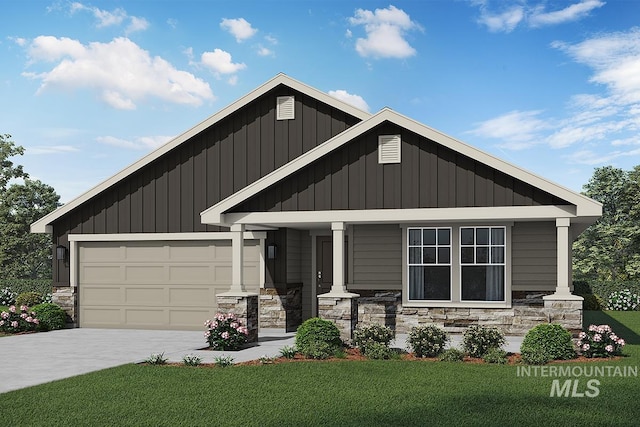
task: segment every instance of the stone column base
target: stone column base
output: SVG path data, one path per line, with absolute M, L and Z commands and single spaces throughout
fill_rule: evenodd
M 353 332 L 356 326 L 358 318 L 358 294 L 344 293 L 346 294 L 334 294 L 329 293 L 318 295 L 318 316 L 323 319 L 329 320 L 336 324 L 340 332 L 341 338 L 345 342 L 350 343 L 353 337 Z
M 544 305 L 543 311 L 547 316 L 550 323 L 559 323 L 570 331 L 575 335 L 582 330 L 583 314 L 583 298 L 576 295 L 569 295 L 565 296 L 553 294 L 543 297 Z
M 258 341 L 258 295 L 250 293 L 240 293 L 243 295 L 235 295 L 232 293 L 224 293 L 216 296 L 218 308 L 218 311 L 222 313 L 232 313 L 236 315 L 241 324 L 247 328 L 248 332 L 247 341 L 251 343 Z
M 78 295 L 76 291 L 77 288 L 68 286 L 66 287 L 53 287 L 52 292 L 52 302 L 61 307 L 67 313 L 67 326 L 78 327 L 77 308 L 77 299 Z

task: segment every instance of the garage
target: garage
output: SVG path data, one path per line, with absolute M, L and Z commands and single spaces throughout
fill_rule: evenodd
M 159 241 L 78 241 L 76 246 L 78 271 L 77 282 L 80 327 L 93 328 L 126 328 L 151 329 L 202 330 L 204 321 L 215 315 L 217 307 L 216 295 L 228 291 L 231 283 L 231 240 L 219 240 Z M 260 240 L 245 240 L 244 259 L 244 279 L 246 291 L 258 293 L 260 284 Z

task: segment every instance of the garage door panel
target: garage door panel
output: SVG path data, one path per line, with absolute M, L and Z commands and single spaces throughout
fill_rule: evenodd
M 167 273 L 164 265 L 155 265 L 152 264 L 148 265 L 131 265 L 125 267 L 125 281 L 131 283 L 150 283 L 167 282 Z
M 161 241 L 125 242 L 83 242 L 79 244 L 79 264 L 80 326 L 84 327 L 203 330 L 204 321 L 214 316 L 217 310 L 216 294 L 228 291 L 231 283 L 231 241 Z M 245 242 L 245 265 L 244 274 L 247 292 L 257 292 L 259 288 L 259 240 Z
M 207 265 L 185 265 L 179 266 L 173 265 L 169 267 L 169 280 L 173 283 L 179 282 L 186 283 L 211 283 L 211 268 Z
M 80 293 L 81 305 L 89 306 L 100 305 L 121 305 L 124 301 L 123 292 L 120 286 L 115 286 L 95 286 L 83 288 Z

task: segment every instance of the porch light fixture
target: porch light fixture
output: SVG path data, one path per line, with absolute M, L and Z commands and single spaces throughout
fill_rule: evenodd
M 273 243 L 271 243 L 267 245 L 267 259 L 275 259 L 277 255 L 277 245 Z
M 67 251 L 66 247 L 62 245 L 58 245 L 56 248 L 56 259 L 59 260 L 65 260 L 66 258 Z

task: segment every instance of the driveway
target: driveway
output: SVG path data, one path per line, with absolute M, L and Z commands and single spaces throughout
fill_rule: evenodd
M 211 363 L 215 357 L 224 354 L 232 356 L 236 362 L 259 359 L 262 355 L 276 356 L 284 345 L 293 345 L 293 334 L 280 331 L 260 331 L 260 343 L 239 352 L 227 353 L 202 350 L 207 345 L 202 331 L 119 330 L 80 328 L 4 337 L 0 337 L 0 352 L 3 356 L 0 365 L 0 393 L 40 384 L 125 364 L 142 362 L 152 354 L 162 353 L 171 361 L 181 361 L 185 354 L 196 354 L 206 363 Z

